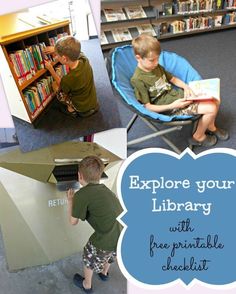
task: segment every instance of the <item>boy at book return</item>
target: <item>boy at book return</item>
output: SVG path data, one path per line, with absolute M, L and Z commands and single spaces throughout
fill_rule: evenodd
M 146 34 L 141 34 L 132 41 L 134 51 L 138 64 L 134 74 L 131 79 L 131 83 L 134 88 L 136 98 L 145 106 L 148 110 L 169 115 L 194 115 L 201 114 L 196 131 L 193 134 L 192 138 L 189 139 L 189 143 L 196 146 L 202 146 L 209 147 L 215 145 L 218 140 L 226 140 L 230 137 L 227 131 L 216 127 L 215 121 L 219 108 L 220 101 L 216 99 L 209 101 L 194 101 L 188 100 L 195 95 L 194 94 L 190 87 L 182 81 L 165 70 L 162 66 L 158 64 L 159 56 L 161 52 L 160 44 L 158 40 L 150 35 Z M 178 89 L 174 89 L 172 85 L 178 86 Z
M 59 39 L 56 43 L 55 47 L 51 46 L 46 47 L 45 52 L 46 54 L 55 53 L 60 63 L 69 67 L 69 73 L 62 77 L 57 74 L 52 66 L 51 62 L 45 61 L 45 66 L 49 71 L 54 79 L 56 84 L 57 94 L 58 99 L 63 105 L 62 111 L 67 114 L 76 117 L 78 116 L 85 117 L 89 116 L 95 113 L 99 108 L 93 76 L 92 68 L 87 58 L 81 52 L 81 45 L 78 40 L 71 36 L 66 36 Z
M 119 236 L 122 229 L 121 225 L 116 219 L 122 212 L 122 208 L 118 199 L 114 193 L 103 184 L 99 183 L 102 174 L 104 169 L 104 165 L 100 158 L 96 156 L 86 156 L 79 164 L 78 180 L 83 187 L 74 194 L 73 190 L 69 189 L 67 193 L 68 201 L 68 206 L 69 220 L 72 225 L 78 224 L 79 220 L 86 221 L 93 227 L 94 231 L 84 248 L 83 256 L 84 268 L 83 266 L 84 277 L 77 273 L 74 276 L 73 280 L 75 285 L 82 289 L 85 293 L 92 293 L 92 277 L 94 272 L 97 273 L 99 278 L 103 281 L 107 281 L 109 278 L 109 269 L 111 264 L 116 258 L 116 249 Z

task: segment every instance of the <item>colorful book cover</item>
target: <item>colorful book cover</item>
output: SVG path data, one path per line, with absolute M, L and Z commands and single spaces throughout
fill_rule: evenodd
M 213 78 L 211 79 L 206 79 L 197 81 L 193 81 L 189 82 L 189 85 L 190 87 L 193 91 L 195 95 L 193 98 L 192 96 L 187 99 L 192 100 L 199 100 L 220 99 L 220 79 L 218 78 Z

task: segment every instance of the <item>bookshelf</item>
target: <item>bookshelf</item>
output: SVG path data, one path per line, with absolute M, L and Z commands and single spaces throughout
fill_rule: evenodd
M 232 28 L 236 28 L 236 0 L 159 0 L 119 0 L 101 0 L 101 45 L 103 50 L 107 50 L 120 45 L 131 42 L 131 39 L 136 37 L 142 32 L 148 32 L 160 39 L 165 39 L 202 33 Z
M 16 117 L 21 119 L 34 125 L 36 121 L 43 113 L 54 97 L 52 86 L 52 78 L 44 66 L 44 61 L 52 58 L 43 54 L 43 47 L 54 44 L 57 39 L 64 35 L 70 34 L 69 21 L 65 20 L 49 24 L 39 22 L 38 26 L 34 24 L 30 26 L 30 23 L 22 22 L 18 14 L 13 14 L 0 17 L 0 62 L 1 64 L 0 75 L 2 79 L 5 93 L 7 98 L 11 114 Z M 56 61 L 52 61 L 55 66 L 59 66 Z

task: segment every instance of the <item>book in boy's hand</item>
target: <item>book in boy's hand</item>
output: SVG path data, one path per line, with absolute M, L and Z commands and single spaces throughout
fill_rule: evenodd
M 202 80 L 194 81 L 189 82 L 189 86 L 192 90 L 194 92 L 195 96 L 191 96 L 186 99 L 189 100 L 205 100 L 220 99 L 220 79 L 218 78 L 214 78 L 210 79 L 206 79 Z

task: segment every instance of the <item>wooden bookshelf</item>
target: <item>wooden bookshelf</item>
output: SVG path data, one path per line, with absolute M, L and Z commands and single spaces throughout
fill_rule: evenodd
M 235 28 L 236 24 L 236 7 L 227 7 L 229 1 L 225 0 L 207 0 L 203 1 L 205 6 L 200 7 L 200 0 L 196 0 L 197 6 L 187 6 L 187 1 L 183 0 L 179 1 L 165 0 L 111 0 L 101 0 L 101 45 L 103 50 L 108 50 L 114 47 L 124 44 L 129 44 L 133 38 L 137 37 L 140 33 L 140 26 L 149 25 L 155 32 L 155 36 L 159 39 L 169 39 L 171 38 L 185 36 L 214 31 Z M 141 7 L 147 16 L 143 16 L 140 12 L 140 17 L 130 18 L 127 12 L 127 7 L 132 9 L 134 7 Z M 114 36 L 117 29 L 120 31 L 124 30 L 124 37 L 122 41 L 118 40 Z M 116 20 L 115 14 L 117 10 L 121 16 Z M 170 6 L 170 13 L 166 10 L 166 6 Z M 221 5 L 217 7 L 215 6 L 221 1 Z M 186 6 L 182 5 L 186 2 Z M 115 15 L 111 15 L 113 11 Z M 131 35 L 130 40 L 129 39 L 129 34 Z M 109 15 L 109 9 L 111 14 Z M 128 36 L 126 40 L 125 36 Z
M 57 38 L 63 35 L 70 34 L 69 21 L 65 20 L 49 24 L 41 24 L 37 27 L 28 23 L 22 22 L 19 18 L 19 14 L 10 14 L 0 17 L 0 56 L 1 70 L 0 74 L 2 79 L 11 114 L 16 117 L 33 124 L 38 117 L 43 113 L 55 95 L 52 91 L 52 87 L 47 85 L 45 89 L 40 93 L 45 94 L 45 96 L 39 96 L 41 100 L 37 99 L 37 103 L 29 100 L 25 92 L 33 86 L 37 88 L 37 83 L 43 83 L 50 74 L 44 66 L 44 61 L 42 55 L 41 44 L 50 45 L 50 38 Z M 20 53 L 27 57 L 19 60 L 18 52 L 29 50 L 32 47 L 37 48 L 40 56 L 41 63 L 38 68 L 38 63 L 32 60 L 26 53 Z M 30 68 L 30 71 L 27 76 L 20 76 L 30 65 L 30 61 L 35 64 L 35 69 Z M 16 58 L 15 59 L 9 56 L 11 55 Z M 56 61 L 52 64 L 56 65 Z

